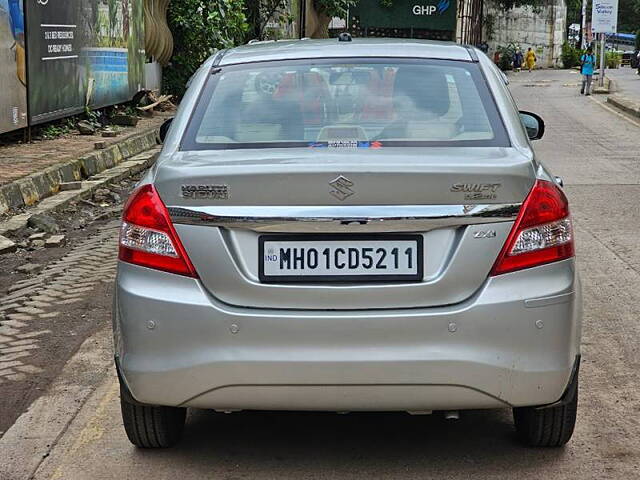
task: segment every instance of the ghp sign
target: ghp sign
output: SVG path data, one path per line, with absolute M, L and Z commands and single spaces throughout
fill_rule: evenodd
M 441 15 L 449 9 L 450 5 L 450 0 L 439 0 L 438 4 L 423 5 L 425 4 L 417 4 L 413 5 L 412 10 L 413 15 L 420 16 L 431 16 L 436 14 Z

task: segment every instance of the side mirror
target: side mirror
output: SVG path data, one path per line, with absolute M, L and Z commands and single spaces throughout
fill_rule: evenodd
M 159 130 L 159 138 L 161 143 L 164 143 L 166 137 L 173 120 L 173 118 L 169 118 L 162 124 Z
M 538 140 L 542 138 L 544 134 L 545 130 L 545 124 L 542 118 L 536 114 L 529 112 L 524 111 L 520 111 L 519 113 L 521 121 L 525 129 L 530 140 Z

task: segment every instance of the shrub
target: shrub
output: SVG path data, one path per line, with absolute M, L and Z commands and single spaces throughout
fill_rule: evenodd
M 580 64 L 580 59 L 582 52 L 577 48 L 567 42 L 565 42 L 562 46 L 561 58 L 563 63 L 564 68 L 570 69 Z
M 507 71 L 513 69 L 513 56 L 516 51 L 517 47 L 515 44 L 511 43 L 505 46 L 498 46 L 496 50 L 499 55 L 498 66 L 502 71 Z
M 615 69 L 619 67 L 621 63 L 622 59 L 622 55 L 618 52 L 613 52 L 611 51 L 606 53 L 605 59 L 606 67 L 610 69 Z
M 179 97 L 183 95 L 188 80 L 202 63 L 218 49 L 232 47 L 242 42 L 247 28 L 244 12 L 244 2 L 236 0 L 182 0 L 169 3 L 168 18 L 169 26 L 173 34 L 175 46 L 171 63 L 163 72 L 163 86 L 164 90 Z

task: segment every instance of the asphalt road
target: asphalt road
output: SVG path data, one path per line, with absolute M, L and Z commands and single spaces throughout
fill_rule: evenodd
M 196 410 L 188 418 L 184 441 L 177 448 L 163 451 L 142 451 L 130 446 L 123 432 L 119 411 L 117 382 L 110 365 L 109 310 L 94 312 L 105 327 L 87 339 L 48 390 L 0 439 L 0 479 L 14 480 L 23 478 L 77 480 L 90 479 L 174 479 L 343 478 L 464 479 L 505 478 L 530 479 L 640 479 L 640 359 L 638 309 L 640 302 L 640 212 L 636 206 L 640 197 L 639 123 L 615 113 L 600 103 L 603 99 L 578 95 L 579 75 L 569 72 L 540 71 L 512 76 L 512 90 L 521 108 L 539 113 L 547 120 L 547 137 L 536 144 L 538 153 L 556 175 L 563 176 L 575 220 L 578 254 L 584 289 L 583 359 L 578 423 L 573 440 L 565 449 L 527 449 L 515 442 L 509 410 L 463 412 L 459 422 L 447 422 L 437 415 L 416 417 L 403 414 L 236 413 L 228 415 Z

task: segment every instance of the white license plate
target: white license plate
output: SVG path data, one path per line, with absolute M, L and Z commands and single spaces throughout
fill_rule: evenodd
M 263 282 L 346 281 L 420 281 L 423 275 L 423 239 L 421 235 L 326 235 L 322 236 L 314 235 L 264 235 L 259 238 L 259 278 Z

